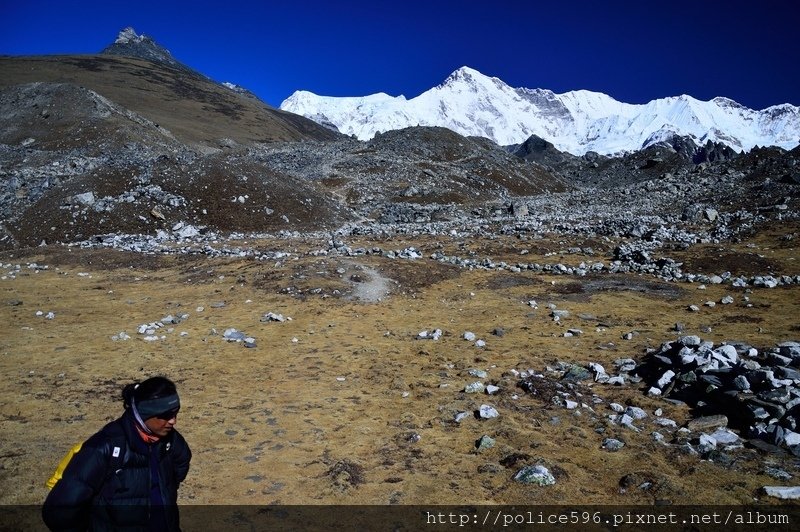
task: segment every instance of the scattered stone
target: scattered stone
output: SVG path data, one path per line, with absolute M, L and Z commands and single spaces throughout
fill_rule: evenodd
M 766 466 L 764 472 L 768 475 L 780 480 L 791 480 L 793 477 L 793 475 L 786 471 L 782 469 L 776 467 Z
M 715 450 L 717 445 L 717 441 L 709 435 L 705 434 L 700 434 L 698 441 L 698 448 L 701 454 L 706 454 L 713 450 Z
M 476 337 L 476 335 L 472 332 L 468 331 L 463 334 L 463 338 L 468 341 L 475 341 Z
M 494 395 L 500 391 L 500 389 L 498 386 L 492 385 L 491 384 L 486 386 L 486 393 L 489 395 Z
M 765 486 L 763 489 L 765 494 L 769 496 L 775 497 L 781 499 L 800 499 L 800 486 L 785 487 L 775 486 Z
M 471 376 L 483 379 L 485 379 L 488 377 L 488 373 L 486 371 L 474 368 L 468 370 L 468 374 Z
M 291 320 L 291 318 L 287 318 L 280 314 L 276 314 L 272 312 L 268 312 L 261 317 L 260 322 L 268 322 L 272 321 L 279 322 L 283 322 L 287 320 Z
M 514 475 L 513 479 L 521 483 L 532 484 L 540 486 L 547 486 L 555 484 L 555 478 L 546 467 L 539 465 L 530 465 L 522 468 Z
M 481 382 L 475 382 L 465 386 L 464 391 L 466 393 L 480 393 L 484 392 L 485 388 L 484 384 Z
M 586 368 L 576 365 L 570 365 L 562 378 L 562 380 L 570 382 L 575 382 L 592 379 L 592 375 L 590 373 Z
M 619 440 L 612 438 L 603 439 L 602 448 L 611 452 L 615 452 L 621 450 L 625 445 L 625 443 Z
M 480 418 L 485 419 L 490 419 L 499 417 L 499 413 L 494 407 L 485 404 L 480 406 L 478 413 Z
M 721 427 L 723 428 L 728 426 L 728 418 L 724 415 L 713 415 L 709 416 L 699 417 L 688 421 L 685 427 L 692 431 L 699 431 Z
M 495 446 L 496 441 L 487 435 L 483 435 L 476 443 L 476 447 L 478 451 L 487 450 Z
M 466 412 L 458 412 L 454 417 L 454 422 L 459 423 L 466 418 L 470 417 L 470 413 Z
M 632 406 L 628 406 L 625 410 L 625 414 L 629 416 L 634 420 L 640 420 L 644 419 L 648 417 L 647 413 L 641 408 Z
M 443 334 L 442 329 L 436 329 L 430 333 L 427 329 L 418 333 L 417 338 L 425 340 L 427 339 L 434 340 L 438 340 Z
M 672 428 L 677 428 L 677 423 L 673 420 L 668 418 L 658 417 L 655 419 L 655 423 L 660 426 Z

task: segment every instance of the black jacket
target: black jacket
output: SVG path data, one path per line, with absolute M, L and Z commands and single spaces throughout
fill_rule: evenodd
M 175 430 L 154 444 L 146 444 L 138 434 L 131 414 L 127 411 L 120 418 L 108 424 L 85 442 L 64 470 L 61 478 L 47 496 L 42 511 L 44 522 L 52 530 L 93 530 L 139 531 L 159 529 L 180 531 L 177 504 L 177 488 L 187 475 L 192 454 L 184 438 Z M 164 506 L 151 508 L 151 453 L 156 453 L 159 473 L 159 490 Z

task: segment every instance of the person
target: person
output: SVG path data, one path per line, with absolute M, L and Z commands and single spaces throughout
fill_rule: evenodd
M 187 477 L 192 453 L 185 439 L 175 428 L 180 404 L 175 384 L 167 378 L 158 376 L 126 386 L 123 391 L 124 414 L 69 452 L 48 484 L 52 488 L 42 506 L 42 517 L 48 528 L 54 531 L 75 530 L 131 530 L 166 531 L 180 530 L 177 502 L 178 486 Z

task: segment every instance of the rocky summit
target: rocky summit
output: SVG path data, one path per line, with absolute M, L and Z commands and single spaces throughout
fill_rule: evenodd
M 445 504 L 561 504 L 749 504 L 795 498 L 800 456 L 800 266 L 800 147 L 764 145 L 735 150 L 718 131 L 708 137 L 662 132 L 642 149 L 573 154 L 537 134 L 507 146 L 435 125 L 386 130 L 364 141 L 266 104 L 244 89 L 215 81 L 186 67 L 154 41 L 127 28 L 101 55 L 0 58 L 0 336 L 3 341 L 0 432 L 10 436 L 0 476 L 22 488 L 0 495 L 1 504 L 39 504 L 45 492 L 42 484 L 67 448 L 114 416 L 121 386 L 156 372 L 175 377 L 184 403 L 181 430 L 197 451 L 197 469 L 181 488 L 181 500 L 207 504 Z

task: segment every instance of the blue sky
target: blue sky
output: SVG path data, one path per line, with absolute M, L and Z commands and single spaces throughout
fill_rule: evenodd
M 95 54 L 111 43 L 122 28 L 131 26 L 165 46 L 180 61 L 218 81 L 230 81 L 250 89 L 274 107 L 298 88 L 330 96 L 361 96 L 377 92 L 413 97 L 443 81 L 453 70 L 466 65 L 517 87 L 544 88 L 559 92 L 582 89 L 604 92 L 621 101 L 640 104 L 655 98 L 688 94 L 704 101 L 722 95 L 755 109 L 782 103 L 800 104 L 800 2 L 793 0 L 671 0 L 667 2 L 607 0 L 581 1 L 534 0 L 318 1 L 155 1 L 0 0 L 0 55 Z

